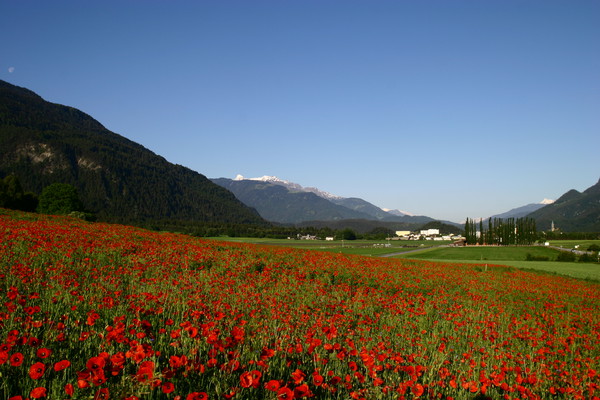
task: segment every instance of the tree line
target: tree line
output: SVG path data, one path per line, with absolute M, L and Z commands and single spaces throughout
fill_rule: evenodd
M 525 217 L 520 218 L 509 218 L 505 219 L 499 218 L 489 218 L 485 224 L 481 219 L 478 224 L 475 220 L 467 218 L 465 225 L 465 238 L 467 244 L 492 245 L 532 245 L 538 238 L 536 223 L 533 218 Z

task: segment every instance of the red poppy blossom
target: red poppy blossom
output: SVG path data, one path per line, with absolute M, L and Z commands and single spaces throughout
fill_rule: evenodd
M 109 399 L 109 389 L 107 388 L 101 388 L 103 389 L 99 389 L 94 398 L 94 400 L 102 400 Z
M 13 353 L 10 358 L 10 362 L 11 366 L 15 366 L 16 367 L 20 366 L 23 362 L 23 354 L 21 353 Z
M 46 368 L 44 364 L 40 362 L 37 362 L 30 367 L 29 374 L 32 379 L 38 379 L 42 377 L 44 373 Z
M 321 386 L 324 380 L 323 376 L 322 376 L 319 374 L 313 374 L 313 384 L 316 386 Z
M 140 364 L 140 366 L 136 375 L 136 379 L 140 382 L 144 382 L 149 381 L 153 379 L 154 367 L 154 362 L 150 361 L 145 361 Z
M 305 375 L 301 370 L 297 369 L 295 371 L 291 373 L 291 376 L 293 380 L 296 385 L 300 384 L 303 380 L 305 376 Z
M 311 392 L 307 384 L 303 384 L 301 385 L 296 387 L 293 392 L 294 394 L 294 398 L 298 398 L 307 397 L 311 395 Z
M 164 382 L 163 384 L 162 382 L 161 388 L 162 392 L 166 394 L 171 393 L 173 392 L 175 388 L 173 383 L 171 382 Z
M 66 360 L 62 360 L 54 364 L 54 371 L 58 372 L 67 368 L 71 365 L 70 361 Z
M 87 362 L 85 367 L 89 370 L 94 371 L 100 370 L 104 368 L 106 362 L 104 358 L 102 357 L 91 357 Z
M 170 357 L 169 362 L 170 366 L 173 368 L 178 368 L 187 365 L 188 361 L 186 356 L 185 355 L 180 357 L 181 356 L 178 356 L 174 355 Z
M 249 388 L 253 383 L 253 379 L 252 375 L 248 372 L 245 372 L 241 374 L 240 379 L 240 385 L 244 388 Z
M 277 392 L 277 399 L 285 400 L 289 400 L 294 399 L 294 393 L 290 388 L 286 387 L 281 387 Z
M 418 383 L 413 386 L 412 386 L 411 390 L 414 396 L 416 397 L 420 397 L 424 392 L 424 387 L 420 384 Z
M 4 364 L 9 358 L 8 352 L 4 350 L 0 350 L 0 365 Z
M 44 387 L 37 387 L 32 390 L 30 394 L 30 397 L 34 399 L 38 399 L 44 397 L 46 397 L 46 388 Z
M 186 400 L 206 400 L 208 399 L 208 395 L 204 392 L 194 392 L 187 395 Z
M 270 391 L 276 392 L 280 387 L 280 385 L 279 381 L 275 380 L 271 380 L 265 384 L 265 388 Z
M 36 352 L 36 356 L 43 359 L 47 358 L 52 354 L 52 350 L 51 350 L 47 348 L 39 348 Z

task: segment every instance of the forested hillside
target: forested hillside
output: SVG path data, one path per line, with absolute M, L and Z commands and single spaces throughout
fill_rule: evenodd
M 0 80 L 0 178 L 13 174 L 17 176 L 25 190 L 39 194 L 44 187 L 57 182 L 70 184 L 76 187 L 86 209 L 96 214 L 98 220 L 156 227 L 184 225 L 188 226 L 199 223 L 267 224 L 256 211 L 244 205 L 229 191 L 213 183 L 204 176 L 183 166 L 173 164 L 140 145 L 108 130 L 90 116 L 74 108 L 47 102 L 31 91 Z
M 596 184 L 581 192 L 575 190 L 571 190 L 564 194 L 552 204 L 546 206 L 528 215 L 528 217 L 535 219 L 539 229 L 544 230 L 549 230 L 553 222 L 555 227 L 565 232 L 600 232 L 600 179 Z

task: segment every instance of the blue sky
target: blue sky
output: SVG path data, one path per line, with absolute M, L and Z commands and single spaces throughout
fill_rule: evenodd
M 383 207 L 454 221 L 488 216 L 547 198 L 555 199 L 570 189 L 584 190 L 600 179 L 600 1 L 539 0 L 405 1 L 340 0 L 214 1 L 121 0 L 83 1 L 0 0 L 0 79 L 32 90 L 49 101 L 75 107 L 93 116 L 109 129 L 139 143 L 176 164 L 184 165 L 211 178 L 271 175 L 347 197 L 359 197 Z

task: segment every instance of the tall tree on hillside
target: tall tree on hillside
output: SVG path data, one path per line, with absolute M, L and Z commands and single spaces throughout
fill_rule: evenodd
M 0 180 L 0 207 L 25 211 L 35 211 L 38 201 L 37 196 L 33 193 L 23 191 L 20 181 L 15 175 L 10 175 Z
M 39 198 L 38 212 L 46 214 L 68 214 L 75 211 L 84 211 L 83 205 L 79 198 L 77 191 L 72 185 L 61 183 L 55 183 L 45 187 Z

